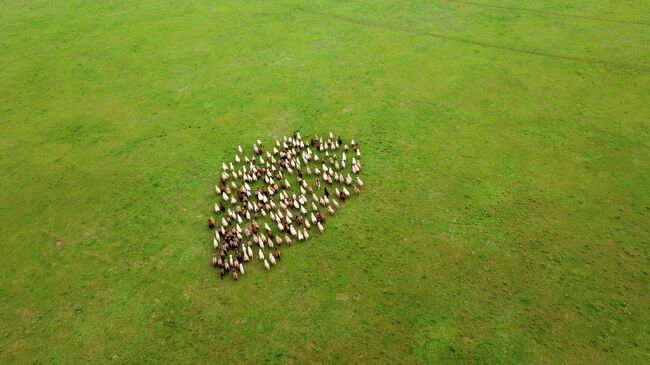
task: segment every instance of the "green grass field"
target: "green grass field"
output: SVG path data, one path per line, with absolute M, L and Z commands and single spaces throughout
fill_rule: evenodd
M 81 363 L 279 363 L 648 364 L 650 357 L 650 6 L 643 0 L 513 1 L 290 1 L 30 1 L 0 0 L 0 363 L 76 364 Z M 304 134 L 334 132 L 362 143 L 365 189 L 330 221 L 326 231 L 306 244 L 285 249 L 278 268 L 266 273 L 260 265 L 249 266 L 243 280 L 221 280 L 211 265 L 211 233 L 205 226 L 215 200 L 214 187 L 222 161 L 232 160 L 236 144 L 250 145 L 258 138 L 268 143 L 298 128 Z

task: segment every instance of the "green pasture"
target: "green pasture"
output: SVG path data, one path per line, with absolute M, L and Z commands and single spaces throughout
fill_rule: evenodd
M 647 1 L 561 0 L 309 1 L 28 1 L 0 0 L 0 364 L 166 363 L 255 364 L 269 363 L 396 364 L 650 364 L 650 7 Z M 238 143 L 250 147 L 257 138 L 268 144 L 295 130 L 307 134 L 330 132 L 358 140 L 362 149 L 364 189 L 328 220 L 324 235 L 314 234 L 309 242 L 284 249 L 278 267 L 266 273 L 261 265 L 250 265 L 240 281 L 222 280 L 211 266 L 212 236 L 206 225 L 215 201 L 214 187 L 223 162 L 232 160 Z

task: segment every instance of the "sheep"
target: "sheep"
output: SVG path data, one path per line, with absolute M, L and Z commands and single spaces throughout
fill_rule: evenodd
M 243 275 L 245 272 L 244 268 L 244 264 L 242 264 L 244 263 L 240 264 L 239 269 L 241 274 Z
M 265 256 L 264 245 L 273 250 L 285 242 L 289 244 L 293 238 L 302 241 L 309 239 L 308 231 L 313 224 L 323 234 L 325 217 L 319 210 L 319 205 L 331 215 L 340 207 L 340 203 L 352 196 L 346 187 L 352 187 L 354 193 L 359 194 L 364 182 L 358 176 L 361 169 L 360 148 L 354 140 L 349 144 L 344 144 L 340 137 L 335 137 L 331 131 L 328 138 L 316 137 L 302 141 L 295 132 L 289 137 L 285 136 L 264 151 L 260 140 L 253 144 L 254 155 L 247 156 L 239 144 L 233 163 L 222 163 L 221 183 L 214 186 L 215 192 L 223 199 L 213 205 L 216 214 L 227 211 L 214 233 L 213 246 L 216 253 L 217 265 L 227 272 L 233 269 L 238 272 L 235 262 L 240 265 L 253 259 L 252 240 L 260 247 L 258 254 Z M 255 219 L 267 216 L 271 218 L 269 223 L 262 222 L 266 236 L 258 231 L 260 227 Z M 288 175 L 296 176 L 298 187 L 292 194 Z M 349 147 L 353 148 L 350 159 L 351 172 L 346 173 Z M 272 234 L 271 222 L 277 224 L 278 232 L 285 233 L 277 236 Z M 261 187 L 253 189 L 250 185 L 259 179 L 265 181 Z M 234 250 L 237 261 L 230 261 L 233 255 L 228 255 L 230 249 Z M 314 183 L 308 183 L 305 176 L 314 176 Z M 322 188 L 324 193 L 321 198 L 314 192 Z M 253 239 L 244 245 L 243 237 L 249 239 L 252 234 Z M 223 207 L 229 203 L 233 204 L 233 210 Z M 244 227 L 244 220 L 252 224 Z M 322 187 L 321 178 L 326 182 Z M 306 197 L 311 193 L 312 199 Z M 241 251 L 238 246 L 241 240 Z M 274 198 L 279 192 L 279 198 Z
M 264 254 L 261 248 L 258 251 L 258 256 L 260 261 L 262 261 L 264 258 Z
M 215 266 L 215 269 L 218 265 L 218 258 L 216 254 L 214 256 L 213 254 L 212 260 L 212 264 L 214 268 Z
M 291 246 L 292 242 L 292 241 L 289 235 L 287 234 L 285 234 L 283 242 Z
M 276 261 L 275 258 L 272 253 L 269 252 L 269 255 L 268 255 L 270 263 L 274 266 L 276 265 Z
M 267 271 L 271 270 L 270 269 L 270 266 L 268 261 L 265 258 L 264 260 L 264 266 Z
M 210 217 L 208 221 L 208 227 L 211 229 L 213 229 L 215 225 L 215 221 L 213 217 Z

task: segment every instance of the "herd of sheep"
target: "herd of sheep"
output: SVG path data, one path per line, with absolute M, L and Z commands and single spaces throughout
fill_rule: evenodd
M 235 280 L 245 273 L 244 264 L 254 260 L 254 249 L 266 270 L 270 270 L 281 257 L 280 246 L 308 240 L 311 228 L 316 227 L 321 234 L 324 230 L 326 212 L 331 216 L 351 195 L 351 191 L 358 195 L 364 182 L 357 176 L 361 169 L 361 150 L 353 138 L 348 144 L 331 132 L 326 139 L 317 135 L 311 138 L 302 139 L 298 131 L 289 137 L 285 136 L 267 148 L 258 140 L 253 145 L 251 155 L 246 154 L 239 145 L 233 162 L 223 165 L 219 183 L 214 187 L 219 200 L 214 206 L 215 216 L 210 217 L 208 224 L 214 231 L 213 245 L 215 252 L 212 261 L 213 266 L 219 269 L 221 278 L 230 273 Z

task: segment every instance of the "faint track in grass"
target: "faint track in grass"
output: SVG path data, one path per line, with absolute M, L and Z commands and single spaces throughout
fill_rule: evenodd
M 547 11 L 532 9 L 490 4 L 461 0 L 441 0 L 447 2 L 474 6 L 507 10 L 511 10 L 527 12 L 545 15 L 584 19 L 595 21 L 637 25 L 650 26 L 650 23 L 618 19 L 596 17 L 585 15 L 563 13 Z
M 538 56 L 554 59 L 594 65 L 599 65 L 612 68 L 642 72 L 650 72 L 650 66 L 628 64 L 612 62 L 596 59 L 576 57 L 526 49 L 499 45 L 486 42 L 424 31 L 412 28 L 375 22 L 347 17 L 303 8 L 295 8 L 295 10 L 305 13 L 364 26 L 386 29 L 407 33 L 431 37 L 494 49 L 503 50 L 523 54 Z

